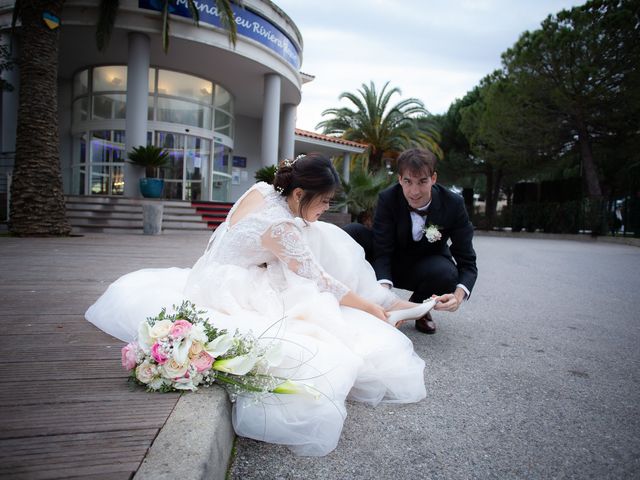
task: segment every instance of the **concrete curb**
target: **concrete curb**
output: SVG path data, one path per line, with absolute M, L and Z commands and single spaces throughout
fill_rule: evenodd
M 214 386 L 200 389 L 196 393 L 187 392 L 180 397 L 175 408 L 153 443 L 134 477 L 135 480 L 189 480 L 193 479 L 224 480 L 226 475 L 235 437 L 231 421 L 231 405 L 226 392 L 222 387 Z

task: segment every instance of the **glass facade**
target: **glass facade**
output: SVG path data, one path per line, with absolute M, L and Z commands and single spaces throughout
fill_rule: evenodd
M 165 181 L 164 197 L 169 199 L 229 201 L 232 162 L 224 161 L 231 157 L 234 122 L 233 99 L 228 91 L 208 80 L 178 72 L 155 68 L 149 68 L 148 126 L 147 143 L 165 148 L 170 154 L 169 166 L 161 170 L 160 175 Z M 72 129 L 74 134 L 73 155 L 72 193 L 83 195 L 124 195 L 125 134 L 127 67 L 116 65 L 89 68 L 76 73 L 73 80 Z

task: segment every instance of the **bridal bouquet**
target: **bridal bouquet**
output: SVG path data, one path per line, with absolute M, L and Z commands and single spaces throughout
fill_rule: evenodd
M 230 333 L 216 328 L 200 316 L 205 312 L 197 310 L 193 303 L 185 301 L 178 307 L 174 306 L 175 313 L 169 314 L 164 307 L 157 317 L 151 317 L 140 323 L 137 341 L 127 344 L 122 350 L 122 364 L 135 382 L 145 385 L 149 391 L 196 390 L 199 385 L 210 385 L 216 382 L 225 384 L 232 394 L 241 391 L 283 393 L 305 393 L 310 387 L 266 374 L 267 367 L 278 364 L 282 359 L 278 344 L 263 345 L 251 334 Z

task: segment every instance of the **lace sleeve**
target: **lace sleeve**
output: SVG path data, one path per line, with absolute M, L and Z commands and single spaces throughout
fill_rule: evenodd
M 301 276 L 315 281 L 321 291 L 331 292 L 339 301 L 349 290 L 346 286 L 331 276 L 318 264 L 306 242 L 303 238 L 302 233 L 296 225 L 290 222 L 282 222 L 269 227 L 262 236 L 262 245 L 273 253 L 292 271 Z

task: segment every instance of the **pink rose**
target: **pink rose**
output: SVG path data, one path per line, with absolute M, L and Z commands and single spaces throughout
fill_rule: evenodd
M 129 371 L 135 368 L 137 363 L 137 355 L 138 345 L 135 341 L 124 346 L 121 351 L 121 356 L 122 366 L 128 371 Z
M 214 358 L 205 351 L 201 351 L 198 355 L 191 359 L 191 363 L 196 369 L 200 373 L 209 370 L 213 364 Z
M 153 358 L 159 365 L 163 365 L 168 359 L 168 357 L 160 344 L 156 342 L 152 345 L 151 350 L 151 354 Z
M 177 320 L 170 329 L 169 334 L 172 338 L 184 338 L 192 328 L 192 324 L 185 320 Z

